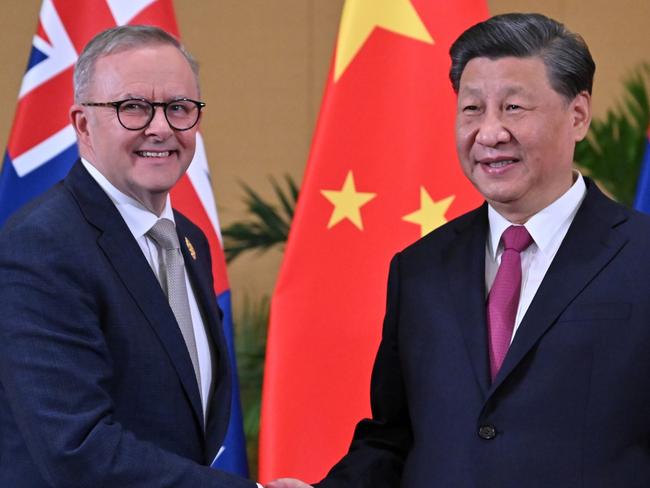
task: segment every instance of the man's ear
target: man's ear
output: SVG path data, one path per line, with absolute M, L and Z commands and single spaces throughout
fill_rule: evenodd
M 570 110 L 571 110 L 574 133 L 576 142 L 581 141 L 587 134 L 591 121 L 592 116 L 591 107 L 591 95 L 586 91 L 584 91 L 579 93 L 571 103 Z
M 84 107 L 74 103 L 69 110 L 69 116 L 73 127 L 76 133 L 79 143 L 86 146 L 90 145 L 89 124 L 88 115 Z

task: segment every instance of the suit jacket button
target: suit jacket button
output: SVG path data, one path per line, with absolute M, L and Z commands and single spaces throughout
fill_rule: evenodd
M 480 437 L 485 440 L 491 440 L 495 438 L 496 436 L 496 430 L 494 426 L 490 425 L 483 425 L 479 427 L 478 433 L 479 437 Z

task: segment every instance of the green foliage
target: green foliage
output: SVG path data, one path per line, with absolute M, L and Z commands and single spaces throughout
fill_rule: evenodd
M 269 296 L 263 296 L 257 303 L 246 296 L 235 319 L 236 330 L 235 341 L 240 387 L 241 400 L 243 408 L 243 418 L 249 464 L 251 469 L 251 476 L 255 479 L 257 464 L 257 441 L 259 432 L 261 405 L 261 397 L 267 329 L 269 314 Z
M 264 200 L 246 184 L 242 184 L 245 194 L 245 201 L 247 212 L 250 216 L 250 220 L 235 222 L 221 230 L 224 238 L 224 248 L 227 262 L 230 262 L 242 253 L 254 250 L 262 252 L 276 245 L 283 245 L 287 239 L 298 195 L 298 186 L 290 176 L 286 174 L 285 181 L 287 189 L 285 190 L 271 177 L 270 181 L 276 197 L 279 203 L 275 205 Z
M 602 185 L 612 196 L 622 203 L 629 205 L 633 203 L 636 187 L 646 143 L 647 130 L 650 123 L 650 108 L 646 83 L 650 69 L 649 65 L 644 65 L 624 81 L 625 94 L 622 103 L 614 109 L 608 110 L 604 120 L 593 120 L 587 137 L 576 146 L 575 162 Z

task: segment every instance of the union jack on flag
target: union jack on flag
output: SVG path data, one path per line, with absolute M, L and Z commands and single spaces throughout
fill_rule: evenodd
M 97 0 L 93 1 L 43 0 L 27 68 L 20 90 L 16 112 L 0 177 L 0 226 L 18 208 L 46 190 L 64 177 L 78 157 L 75 134 L 68 117 L 68 110 L 73 101 L 73 69 L 78 55 L 89 40 L 100 31 L 119 25 L 132 24 L 144 24 L 155 25 L 178 37 L 178 29 L 171 0 Z M 233 366 L 233 392 L 230 424 L 225 441 L 212 466 L 248 477 L 248 471 L 235 360 L 230 295 L 216 209 L 212 192 L 205 150 L 201 136 L 197 134 L 196 153 L 187 173 L 171 192 L 173 206 L 199 226 L 207 237 L 211 248 L 216 297 L 224 315 L 223 323 Z

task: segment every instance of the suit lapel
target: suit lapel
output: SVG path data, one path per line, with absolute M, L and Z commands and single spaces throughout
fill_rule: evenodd
M 622 207 L 613 203 L 600 192 L 593 182 L 588 181 L 588 193 L 522 321 L 491 389 L 496 389 L 555 322 L 564 310 L 589 283 L 616 255 L 628 240 L 615 230 L 615 226 L 627 218 L 627 214 Z
M 443 258 L 446 268 L 450 291 L 461 331 L 475 375 L 478 384 L 482 392 L 486 394 L 490 384 L 490 379 L 485 310 L 485 250 L 487 231 L 487 204 L 483 206 L 466 216 L 457 229 L 457 238 L 453 240 L 445 252 Z
M 197 421 L 203 426 L 203 416 L 199 392 L 192 364 L 181 333 L 167 300 L 152 270 L 144 257 L 140 248 L 112 202 L 82 166 L 79 161 L 66 178 L 66 184 L 77 200 L 87 220 L 101 232 L 97 242 L 119 277 L 161 342 L 176 370 L 193 409 Z

